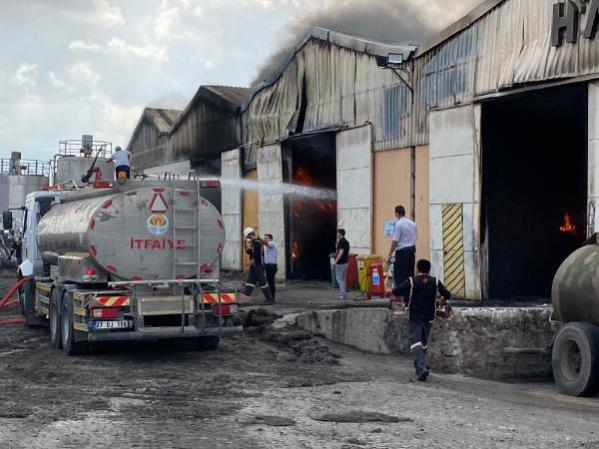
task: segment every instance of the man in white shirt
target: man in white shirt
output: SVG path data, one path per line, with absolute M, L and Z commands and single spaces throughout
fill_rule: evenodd
M 264 257 L 266 276 L 269 287 L 272 295 L 273 301 L 275 300 L 276 286 L 275 281 L 275 277 L 278 270 L 277 259 L 277 247 L 273 239 L 272 234 L 265 234 L 264 237 L 265 246 L 264 247 Z
M 130 179 L 131 152 L 124 150 L 118 145 L 115 149 L 115 153 L 111 157 L 108 162 L 114 161 L 115 165 L 116 179 L 119 180 L 119 173 L 125 173 L 126 179 Z
M 397 220 L 395 224 L 392 239 L 393 239 L 389 254 L 389 262 L 395 256 L 393 277 L 395 288 L 400 285 L 406 280 L 414 276 L 415 260 L 417 236 L 417 226 L 414 222 L 406 217 L 405 207 L 398 205 L 395 209 L 395 215 Z

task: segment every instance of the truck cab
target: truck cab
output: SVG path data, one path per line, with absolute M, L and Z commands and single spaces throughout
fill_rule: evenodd
M 37 226 L 42 216 L 50 210 L 53 204 L 58 203 L 62 194 L 62 191 L 47 192 L 41 191 L 28 194 L 26 198 L 22 234 L 22 258 L 24 262 L 29 261 L 33 268 L 33 275 L 40 276 L 44 274 L 44 264 L 37 243 Z

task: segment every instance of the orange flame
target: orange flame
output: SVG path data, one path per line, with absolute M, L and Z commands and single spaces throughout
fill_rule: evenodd
M 297 262 L 299 260 L 301 253 L 300 255 L 299 244 L 296 242 L 294 242 L 292 246 L 292 258 L 293 262 Z
M 563 219 L 564 221 L 563 225 L 560 228 L 560 232 L 564 233 L 575 234 L 576 232 L 576 226 L 573 222 L 572 218 L 570 214 L 566 212 Z

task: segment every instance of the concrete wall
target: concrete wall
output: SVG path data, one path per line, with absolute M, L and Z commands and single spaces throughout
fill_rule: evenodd
M 434 325 L 429 352 L 434 372 L 459 373 L 482 378 L 497 379 L 548 377 L 552 374 L 550 359 L 541 355 L 516 349 L 547 348 L 553 335 L 549 322 L 551 307 L 529 308 L 473 308 L 455 309 L 455 315 L 449 320 L 437 320 Z M 299 327 L 333 341 L 351 346 L 370 353 L 410 355 L 407 333 L 407 315 L 392 315 L 384 308 L 354 308 L 338 310 L 306 312 L 298 316 L 296 322 Z
M 338 132 L 336 139 L 337 153 L 337 192 L 338 226 L 347 229 L 347 236 L 352 247 L 351 252 L 358 254 L 372 254 L 372 190 L 372 136 L 371 125 Z
M 394 208 L 398 205 L 404 205 L 409 215 L 412 208 L 412 147 L 404 149 L 374 153 L 374 231 L 374 253 L 386 259 L 391 243 L 391 236 L 385 236 L 385 221 L 395 221 Z
M 222 214 L 226 232 L 226 239 L 222 257 L 222 267 L 226 269 L 238 270 L 242 270 L 241 257 L 241 247 L 242 229 L 241 208 L 242 204 L 241 191 L 239 188 L 229 185 L 225 182 L 222 188 Z M 222 153 L 222 176 L 223 180 L 230 180 L 234 182 L 241 179 L 240 150 L 234 150 Z
M 599 138 L 599 82 L 589 83 L 588 137 L 588 189 L 589 227 L 588 231 L 590 235 L 595 232 L 599 232 Z
M 442 212 L 443 206 L 449 204 L 463 204 L 463 227 L 465 282 L 466 299 L 481 299 L 480 256 L 480 149 L 480 106 L 476 105 L 433 112 L 429 115 L 430 145 L 430 173 L 430 248 L 434 273 L 443 279 L 443 260 L 444 256 Z
M 273 193 L 261 191 L 258 198 L 259 204 L 259 225 L 261 233 L 269 233 L 273 235 L 274 240 L 278 247 L 278 268 L 277 279 L 286 279 L 285 225 L 284 210 L 284 195 L 277 193 Z M 257 159 L 257 172 L 259 181 L 267 183 L 280 183 L 283 181 L 282 162 L 282 152 L 280 144 L 258 148 Z

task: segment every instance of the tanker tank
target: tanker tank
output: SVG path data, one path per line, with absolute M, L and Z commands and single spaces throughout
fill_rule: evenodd
M 75 253 L 89 255 L 96 264 L 114 278 L 124 280 L 161 280 L 194 278 L 199 273 L 211 273 L 224 247 L 225 235 L 223 220 L 215 206 L 199 194 L 199 183 L 192 181 L 131 181 L 124 185 L 109 189 L 68 192 L 64 193 L 60 203 L 53 206 L 39 221 L 37 238 L 40 251 L 60 255 Z
M 599 245 L 593 243 L 582 247 L 570 255 L 562 264 L 555 275 L 552 287 L 552 300 L 554 311 L 553 317 L 555 321 L 566 323 L 571 322 L 587 322 L 599 326 Z

